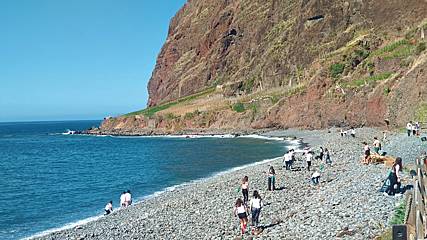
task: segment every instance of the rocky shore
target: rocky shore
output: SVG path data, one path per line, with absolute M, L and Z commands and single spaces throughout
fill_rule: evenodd
M 332 166 L 325 167 L 319 187 L 310 183 L 311 173 L 304 171 L 284 171 L 280 157 L 269 162 L 247 167 L 240 170 L 223 174 L 201 181 L 189 184 L 113 213 L 96 221 L 75 228 L 52 233 L 36 239 L 241 239 L 238 220 L 233 214 L 232 210 L 236 198 L 241 197 L 241 192 L 237 191 L 241 178 L 246 175 L 250 178 L 250 195 L 253 190 L 259 190 L 265 204 L 261 212 L 260 223 L 263 227 L 262 233 L 256 237 L 246 233 L 244 239 L 258 238 L 263 239 L 372 239 L 384 231 L 397 203 L 403 200 L 403 196 L 397 197 L 384 196 L 379 190 L 388 171 L 384 165 L 362 165 L 358 162 L 362 156 L 362 141 L 372 142 L 374 136 L 382 137 L 382 132 L 374 129 L 358 129 L 356 138 L 341 137 L 336 129 L 311 131 L 274 131 L 267 134 L 271 136 L 292 136 L 301 138 L 315 150 L 320 146 L 326 147 L 331 151 Z M 409 146 L 420 145 L 419 139 L 405 137 L 403 133 L 392 133 L 384 146 L 391 154 L 393 151 L 387 147 L 400 148 L 394 152 L 401 154 L 405 161 L 413 161 L 404 149 Z M 271 164 L 275 167 L 277 176 L 276 186 L 279 190 L 268 192 L 266 172 Z M 318 169 L 320 162 L 316 159 L 313 169 Z
M 106 129 L 96 128 L 92 128 L 84 131 L 78 132 L 78 134 L 95 135 L 100 135 L 123 136 L 148 136 L 171 135 L 169 134 L 178 135 L 229 135 L 227 134 L 238 136 L 242 135 L 257 134 L 263 134 L 272 130 L 270 129 L 216 129 L 206 128 L 188 129 L 176 131 L 168 131 L 164 129 L 137 128 L 133 129 L 111 129 L 113 130 Z

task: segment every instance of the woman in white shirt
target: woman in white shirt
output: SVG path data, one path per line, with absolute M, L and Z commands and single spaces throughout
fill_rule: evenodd
M 126 206 L 130 206 L 132 203 L 132 199 L 130 190 L 127 190 L 126 194 L 125 192 L 125 204 Z
M 252 226 L 258 227 L 259 221 L 259 217 L 262 206 L 263 208 L 263 203 L 261 198 L 257 190 L 255 190 L 253 194 L 253 198 L 250 201 L 250 207 L 252 215 Z
M 121 194 L 120 199 L 120 206 L 122 207 L 126 207 L 126 199 L 125 201 L 126 195 L 125 197 L 126 193 L 125 191 Z
M 238 198 L 236 201 L 234 209 L 234 215 L 239 217 L 239 218 L 241 229 L 242 236 L 246 231 L 247 223 L 248 222 L 247 215 L 247 211 L 246 207 L 241 198 Z

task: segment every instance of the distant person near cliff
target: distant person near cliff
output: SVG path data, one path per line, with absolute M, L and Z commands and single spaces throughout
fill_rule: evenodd
M 379 154 L 379 152 L 381 149 L 381 143 L 376 136 L 375 138 L 374 136 L 373 148 L 374 146 L 374 152 L 378 154 Z
M 412 123 L 412 121 L 411 121 L 407 123 L 406 127 L 407 131 L 407 135 L 410 136 L 412 131 L 412 126 L 413 128 Z
M 354 128 L 351 128 L 350 133 L 350 135 L 354 138 L 356 134 L 356 132 Z
M 370 149 L 369 145 L 365 142 L 363 142 L 364 146 L 364 158 L 362 162 L 364 164 L 369 164 L 370 153 Z
M 240 222 L 241 232 L 242 235 L 245 234 L 248 221 L 247 216 L 247 209 L 241 198 L 238 198 L 236 201 L 234 208 L 234 215 L 238 217 Z
M 242 180 L 241 187 L 243 196 L 243 200 L 246 205 L 249 200 L 249 183 L 248 176 L 244 176 L 244 178 Z
M 329 165 L 329 167 L 332 163 L 330 156 L 330 153 L 328 149 L 326 147 L 324 151 L 324 152 L 326 156 L 325 159 L 325 163 Z

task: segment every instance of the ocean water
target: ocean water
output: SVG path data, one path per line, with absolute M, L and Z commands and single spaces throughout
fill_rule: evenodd
M 55 122 L 0 123 L 0 190 L 0 239 L 18 239 L 54 229 L 70 226 L 75 223 L 89 220 L 102 215 L 105 204 L 112 199 L 115 209 L 119 204 L 119 197 L 121 192 L 128 189 L 132 192 L 134 200 L 143 199 L 169 187 L 208 177 L 223 171 L 263 160 L 281 156 L 288 146 L 286 142 L 253 137 L 225 138 L 140 137 L 127 137 L 63 135 L 66 129 L 81 130 L 98 125 L 100 121 L 67 121 Z

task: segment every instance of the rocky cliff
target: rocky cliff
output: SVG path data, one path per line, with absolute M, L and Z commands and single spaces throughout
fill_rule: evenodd
M 171 21 L 167 40 L 158 57 L 156 65 L 148 85 L 149 100 L 147 109 L 104 121 L 101 129 L 133 132 L 139 129 L 161 129 L 171 131 L 186 129 L 249 129 L 283 127 L 321 128 L 331 126 L 381 126 L 386 118 L 395 127 L 411 119 L 427 121 L 427 64 L 426 41 L 423 34 L 427 29 L 427 1 L 420 0 L 237 0 L 189 0 Z

